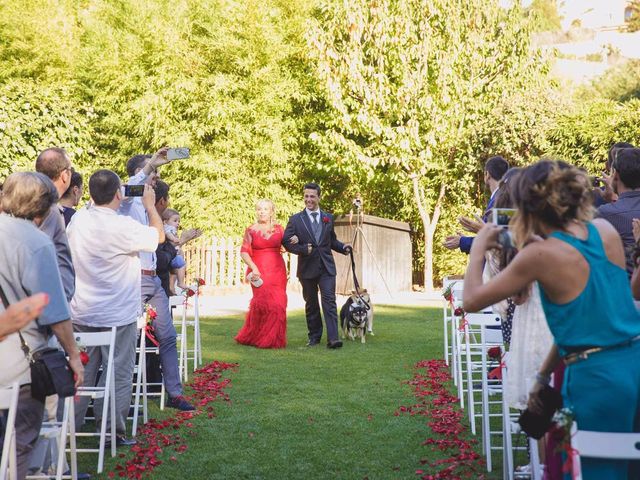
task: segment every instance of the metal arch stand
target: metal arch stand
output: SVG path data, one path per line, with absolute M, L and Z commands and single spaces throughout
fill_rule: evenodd
M 385 286 L 385 287 L 391 298 L 393 298 L 393 295 L 386 281 L 372 249 L 370 245 L 362 228 L 363 221 L 364 217 L 364 212 L 360 209 L 356 209 L 356 224 L 355 229 L 351 243 L 353 249 L 355 247 L 357 238 L 359 233 L 360 234 L 373 260 L 377 270 Z M 345 278 L 345 286 L 344 291 L 348 291 L 346 287 L 350 276 L 351 276 L 351 271 L 349 270 L 347 275 Z

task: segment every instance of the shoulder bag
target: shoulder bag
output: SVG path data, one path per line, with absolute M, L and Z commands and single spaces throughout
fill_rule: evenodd
M 21 348 L 30 365 L 31 383 L 31 393 L 33 398 L 44 401 L 46 396 L 57 394 L 61 398 L 72 396 L 75 394 L 75 384 L 73 376 L 73 372 L 63 351 L 55 348 L 46 348 L 34 353 L 31 350 L 20 332 L 18 332 L 21 344 Z M 0 294 L 5 310 L 9 308 L 9 302 L 3 290 L 0 285 Z

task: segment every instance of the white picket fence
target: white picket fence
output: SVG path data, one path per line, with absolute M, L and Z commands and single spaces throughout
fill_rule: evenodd
M 200 278 L 204 279 L 207 287 L 220 287 L 227 288 L 246 286 L 245 275 L 247 267 L 242 261 L 240 254 L 240 248 L 243 240 L 239 237 L 229 238 L 211 237 L 202 237 L 187 244 L 183 249 L 188 271 L 187 279 Z M 293 285 L 298 283 L 295 274 L 297 266 L 297 256 L 285 252 L 283 256 L 288 274 L 288 282 Z

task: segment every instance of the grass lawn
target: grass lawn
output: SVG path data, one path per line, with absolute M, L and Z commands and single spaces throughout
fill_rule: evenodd
M 414 471 L 421 468 L 428 472 L 428 465 L 420 466 L 420 459 L 434 460 L 439 458 L 433 447 L 420 445 L 431 433 L 424 417 L 405 415 L 393 416 L 398 407 L 416 403 L 409 386 L 403 383 L 413 377 L 413 366 L 417 361 L 442 357 L 441 309 L 376 305 L 373 337 L 368 337 L 365 345 L 348 341 L 341 350 L 328 350 L 324 346 L 306 347 L 306 327 L 303 312 L 293 312 L 288 319 L 288 347 L 283 350 L 261 350 L 236 344 L 232 339 L 244 320 L 240 317 L 206 318 L 201 321 L 205 364 L 212 360 L 239 363 L 238 370 L 227 372 L 233 383 L 227 390 L 232 402 L 214 402 L 217 418 L 210 419 L 203 415 L 193 420 L 194 436 L 189 439 L 189 448 L 174 462 L 165 462 L 153 472 L 153 478 L 174 479 L 401 479 L 418 478 Z M 95 471 L 91 458 L 84 455 L 80 470 Z M 112 470 L 115 460 L 108 458 L 105 471 Z M 165 414 L 157 410 L 152 414 L 160 419 Z

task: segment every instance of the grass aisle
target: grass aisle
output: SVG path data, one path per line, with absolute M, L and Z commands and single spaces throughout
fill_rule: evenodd
M 291 313 L 288 320 L 288 347 L 284 350 L 263 350 L 237 345 L 232 338 L 243 323 L 240 317 L 208 318 L 201 321 L 205 364 L 213 360 L 239 363 L 238 370 L 224 375 L 232 378 L 232 387 L 227 389 L 232 403 L 217 402 L 213 405 L 218 417 L 210 420 L 204 415 L 193 419 L 194 436 L 189 442 L 189 448 L 174 462 L 166 462 L 154 471 L 153 477 L 167 479 L 416 479 L 421 459 L 433 461 L 439 458 L 432 447 L 420 445 L 431 434 L 424 417 L 394 416 L 394 412 L 402 405 L 411 405 L 416 402 L 410 387 L 404 383 L 413 377 L 415 363 L 421 360 L 442 357 L 441 310 L 412 307 L 377 306 L 375 313 L 375 337 L 368 337 L 367 343 L 347 342 L 341 350 L 333 351 L 322 346 L 306 348 L 306 326 L 302 312 Z

